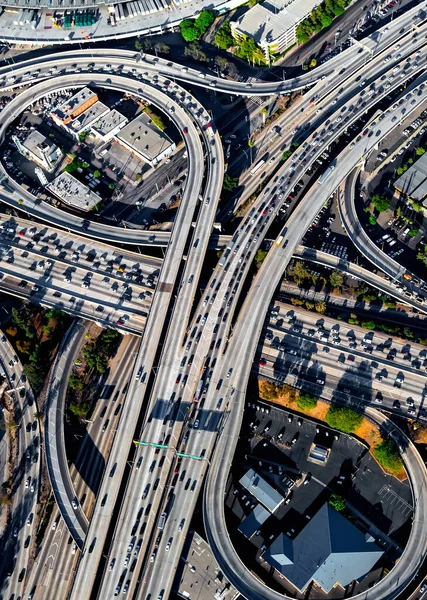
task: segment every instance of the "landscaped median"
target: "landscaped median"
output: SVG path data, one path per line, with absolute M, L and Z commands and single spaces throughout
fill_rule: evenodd
M 296 412 L 302 413 L 314 419 L 324 422 L 332 428 L 354 436 L 365 441 L 369 446 L 372 455 L 384 471 L 400 480 L 407 478 L 402 459 L 396 445 L 393 441 L 383 439 L 377 425 L 361 414 L 349 408 L 332 404 L 323 400 L 319 400 L 307 393 L 299 391 L 287 384 L 279 384 L 260 378 L 259 382 L 259 396 L 263 399 L 288 408 Z

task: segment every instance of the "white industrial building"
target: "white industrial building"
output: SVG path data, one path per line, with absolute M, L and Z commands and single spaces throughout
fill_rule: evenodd
M 154 125 L 150 118 L 146 113 L 143 112 L 127 125 L 115 136 L 117 141 L 135 155 L 151 166 L 155 166 L 168 156 L 172 154 L 176 147 L 175 143 L 162 131 Z
M 257 4 L 236 20 L 230 22 L 232 33 L 236 39 L 253 38 L 263 51 L 268 63 L 270 54 L 280 54 L 297 42 L 296 35 L 296 29 L 300 22 L 309 16 L 312 10 L 321 4 L 321 0 L 267 0 L 261 4 Z
M 16 136 L 13 136 L 13 140 L 19 151 L 23 155 L 36 163 L 49 172 L 53 171 L 58 161 L 62 156 L 62 152 L 57 145 L 38 131 L 32 131 L 24 141 L 20 141 Z
M 95 193 L 69 173 L 67 172 L 63 172 L 45 187 L 62 202 L 72 207 L 86 212 L 93 209 L 101 200 L 101 197 Z
M 128 119 L 117 110 L 114 109 L 105 114 L 91 125 L 91 133 L 96 139 L 103 142 L 107 142 L 113 137 L 128 123 Z

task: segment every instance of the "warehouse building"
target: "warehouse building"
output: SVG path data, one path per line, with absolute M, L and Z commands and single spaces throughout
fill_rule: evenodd
M 280 505 L 284 502 L 284 498 L 266 481 L 252 469 L 249 469 L 245 475 L 240 480 L 240 484 L 252 495 L 266 508 L 272 513 L 276 511 Z
M 101 200 L 100 196 L 95 193 L 69 173 L 67 172 L 63 172 L 45 187 L 62 202 L 74 208 L 85 212 L 93 209 Z
M 427 153 L 425 153 L 395 181 L 394 186 L 399 193 L 409 199 L 422 204 L 427 211 Z
M 51 113 L 51 117 L 55 123 L 61 126 L 65 125 L 77 117 L 98 101 L 98 97 L 96 93 L 91 90 L 87 87 L 81 89 Z
M 268 0 L 254 6 L 235 21 L 230 22 L 232 33 L 236 39 L 253 38 L 263 51 L 267 61 L 270 62 L 270 54 L 280 54 L 296 43 L 296 29 L 300 22 L 309 16 L 312 10 L 321 4 L 321 0 Z
M 353 580 L 361 580 L 374 566 L 383 554 L 383 550 L 376 544 L 374 539 L 368 534 L 363 533 L 330 505 L 326 502 L 296 537 L 292 539 L 283 533 L 278 536 L 262 556 L 263 560 L 273 567 L 295 590 L 304 593 L 311 582 L 315 582 L 326 593 L 337 587 L 346 588 Z
M 135 155 L 152 167 L 161 162 L 163 159 L 172 154 L 176 147 L 175 143 L 162 131 L 155 126 L 148 115 L 143 112 L 127 125 L 115 136 L 117 141 Z
M 105 143 L 113 137 L 128 123 L 128 119 L 114 108 L 101 117 L 91 125 L 91 132 L 96 139 Z
M 32 131 L 22 143 L 16 136 L 13 136 L 13 140 L 19 151 L 23 155 L 36 163 L 48 172 L 52 172 L 56 165 L 62 156 L 62 151 L 53 142 L 38 131 Z
M 99 101 L 97 101 L 80 114 L 74 119 L 63 125 L 71 136 L 78 140 L 80 135 L 84 132 L 90 133 L 92 125 L 104 116 L 108 116 L 110 109 L 106 105 Z

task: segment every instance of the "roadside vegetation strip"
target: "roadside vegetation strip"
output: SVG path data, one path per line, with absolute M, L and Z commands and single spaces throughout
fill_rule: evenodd
M 368 444 L 371 454 L 384 472 L 401 480 L 408 479 L 403 462 L 396 445 L 390 440 L 383 439 L 379 427 L 368 418 L 362 414 L 347 408 L 334 405 L 323 399 L 315 399 L 315 406 L 313 401 L 313 397 L 308 394 L 299 391 L 288 384 L 279 384 L 259 377 L 259 397 L 264 400 L 272 402 L 278 405 L 303 414 L 310 418 L 324 422 L 330 427 L 359 438 Z M 312 409 L 307 404 L 313 404 Z

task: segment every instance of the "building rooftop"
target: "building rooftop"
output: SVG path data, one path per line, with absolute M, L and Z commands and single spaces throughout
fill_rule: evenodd
M 90 106 L 79 115 L 67 124 L 67 128 L 71 130 L 75 133 L 78 133 L 90 127 L 93 122 L 99 119 L 104 116 L 107 116 L 109 112 L 109 107 L 99 101 L 97 101 Z
M 91 191 L 88 187 L 79 181 L 72 175 L 66 172 L 63 172 L 45 187 L 63 202 L 78 209 L 85 211 L 89 211 L 97 204 L 101 201 L 101 197 Z
M 249 539 L 260 527 L 268 518 L 271 513 L 262 506 L 258 504 L 255 507 L 247 517 L 243 519 L 238 529 L 243 535 Z
M 394 182 L 394 187 L 405 195 L 418 202 L 422 202 L 427 207 L 427 153 L 425 153 L 404 173 Z
M 87 87 L 84 87 L 61 105 L 53 112 L 53 116 L 61 121 L 66 122 L 77 116 L 83 110 L 86 105 L 94 104 L 98 99 L 98 95 Z
M 181 597 L 197 600 L 232 600 L 240 596 L 236 590 L 225 577 L 219 567 L 215 559 L 207 542 L 196 533 L 190 530 L 187 535 L 181 561 L 178 570 L 182 569 L 182 575 L 175 578 L 174 585 L 174 591 Z
M 319 0 L 268 0 L 261 4 L 257 4 L 237 19 L 234 23 L 239 31 L 253 38 L 260 45 L 264 43 L 272 43 L 278 38 L 287 30 L 298 23 L 304 18 L 317 6 L 322 2 Z
M 46 137 L 38 131 L 35 130 L 30 133 L 24 141 L 22 141 L 22 146 L 32 153 L 37 156 L 38 156 L 42 161 L 44 157 L 42 153 L 48 150 L 50 154 L 58 149 L 56 145 L 50 139 Z
M 302 592 L 313 579 L 327 594 L 338 583 L 343 587 L 347 586 L 351 581 L 360 579 L 369 572 L 382 555 L 384 550 L 377 546 L 373 538 L 360 531 L 349 521 L 326 502 L 293 541 L 286 534 L 280 534 L 263 555 L 263 559 L 283 575 L 290 583 Z
M 155 126 L 147 114 L 143 112 L 127 125 L 116 135 L 116 139 L 137 152 L 148 162 L 152 161 L 173 144 L 172 140 L 162 131 Z
M 106 136 L 118 126 L 122 126 L 128 122 L 128 119 L 118 111 L 116 109 L 112 109 L 106 114 L 99 118 L 96 122 L 92 124 L 91 128 L 95 134 L 97 134 L 102 137 Z
M 252 494 L 262 504 L 271 512 L 274 512 L 285 499 L 266 481 L 256 473 L 253 469 L 249 469 L 245 475 L 240 480 L 240 484 Z

